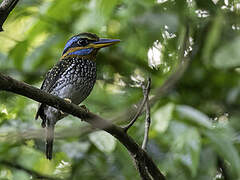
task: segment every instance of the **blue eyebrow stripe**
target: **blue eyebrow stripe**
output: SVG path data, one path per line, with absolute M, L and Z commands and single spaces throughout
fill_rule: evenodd
M 93 48 L 89 48 L 85 49 L 81 49 L 70 53 L 67 55 L 86 55 L 90 54 L 93 50 Z
M 63 51 L 64 51 L 68 48 L 75 42 L 79 39 L 78 37 L 74 37 L 68 41 L 65 46 Z

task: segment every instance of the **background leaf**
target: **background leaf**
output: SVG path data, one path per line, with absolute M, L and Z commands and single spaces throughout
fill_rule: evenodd
M 172 117 L 172 113 L 174 108 L 174 104 L 170 103 L 160 108 L 154 113 L 152 118 L 153 120 L 153 127 L 156 131 L 160 133 L 166 131 L 166 130 L 168 127 L 170 121 Z
M 240 44 L 240 37 L 238 37 L 231 42 L 228 43 L 230 44 L 225 45 L 219 49 L 216 53 L 214 57 L 214 66 L 217 68 L 223 68 L 223 69 L 236 67 L 240 65 L 240 54 L 239 50 Z
M 99 150 L 107 153 L 111 152 L 115 149 L 116 143 L 116 141 L 114 137 L 107 133 L 103 131 L 96 131 L 98 132 L 91 133 L 89 136 L 89 137 L 91 141 Z
M 147 151 L 164 174 L 168 180 L 205 180 L 227 179 L 219 166 L 219 160 L 223 161 L 230 179 L 239 179 L 240 127 L 239 119 L 240 115 L 239 106 L 240 102 L 239 49 L 240 44 L 239 29 L 239 1 L 187 0 L 114 0 L 110 1 L 104 0 L 48 0 L 36 1 L 24 0 L 19 2 L 4 24 L 4 32 L 0 32 L 0 72 L 40 88 L 46 72 L 59 61 L 65 44 L 70 37 L 81 32 L 92 32 L 103 38 L 116 38 L 121 39 L 121 43 L 99 51 L 97 58 L 97 81 L 92 92 L 82 104 L 86 105 L 89 110 L 109 120 L 119 119 L 131 107 L 142 99 L 142 90 L 139 83 L 148 77 L 152 78 L 150 100 L 159 99 L 151 108 L 152 121 Z M 33 121 L 39 103 L 11 93 L 0 91 L 0 160 L 7 160 L 40 173 L 63 179 L 114 179 L 119 180 L 140 179 L 126 149 L 111 136 L 101 131 L 97 131 L 74 117 L 68 116 L 57 123 L 54 147 L 54 156 L 51 162 L 45 160 L 45 132 L 42 128 L 40 121 Z M 11 167 L 0 164 L 0 178 L 17 179 L 31 178 L 29 174 Z M 144 126 L 145 114 L 143 114 L 129 131 L 129 135 L 141 145 L 144 135 Z M 172 76 L 182 64 L 180 52 L 185 39 L 189 40 L 184 51 L 184 61 L 190 57 L 190 62 L 183 76 L 179 77 Z M 121 126 L 126 124 L 134 114 L 113 122 Z M 180 79 L 172 89 L 168 87 L 176 77 Z M 189 37 L 183 38 L 187 28 L 189 32 Z M 166 87 L 159 87 L 168 82 Z M 167 89 L 167 94 L 161 92 Z

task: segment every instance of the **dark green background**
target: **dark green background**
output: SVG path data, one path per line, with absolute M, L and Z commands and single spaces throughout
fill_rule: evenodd
M 189 66 L 184 75 L 175 86 L 151 108 L 152 121 L 147 151 L 167 178 L 171 180 L 208 180 L 221 179 L 221 171 L 219 171 L 217 160 L 220 159 L 225 162 L 228 175 L 233 179 L 240 179 L 240 160 L 239 156 L 240 148 L 239 96 L 240 90 L 240 35 L 240 0 L 227 1 L 219 0 L 217 4 L 210 0 L 168 0 L 164 2 L 159 0 L 59 0 L 22 0 L 11 13 L 3 27 L 5 31 L 0 33 L 0 72 L 40 88 L 45 74 L 60 58 L 64 45 L 72 35 L 85 31 L 95 33 L 102 37 L 122 39 L 121 43 L 114 46 L 100 51 L 97 58 L 98 74 L 98 80 L 92 93 L 84 103 L 91 111 L 108 119 L 114 119 L 142 98 L 142 91 L 139 87 L 140 82 L 150 76 L 152 80 L 152 89 L 150 97 L 154 96 L 154 89 L 159 87 L 175 72 L 181 59 L 180 48 L 183 44 L 183 38 L 188 26 L 191 44 L 187 48 L 186 54 L 192 52 Z M 129 155 L 125 148 L 108 134 L 99 131 L 95 132 L 85 123 L 71 116 L 67 117 L 58 123 L 56 127 L 56 139 L 54 145 L 54 157 L 52 161 L 46 160 L 44 154 L 44 131 L 40 125 L 40 121 L 35 121 L 34 117 L 37 109 L 37 103 L 29 99 L 10 93 L 0 92 L 0 161 L 5 160 L 41 173 L 64 179 L 68 178 L 75 179 L 140 179 Z M 0 179 L 29 179 L 30 175 L 23 171 L 8 167 L 0 164 Z M 128 133 L 141 145 L 144 133 L 144 116 L 142 115 Z

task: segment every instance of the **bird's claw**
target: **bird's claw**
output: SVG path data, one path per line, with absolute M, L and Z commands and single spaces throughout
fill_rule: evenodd
M 64 99 L 67 103 L 71 103 L 72 102 L 71 99 L 67 98 L 64 98 Z M 62 115 L 66 114 L 64 112 L 60 110 L 60 114 Z
M 90 112 L 88 108 L 84 105 L 80 105 L 80 107 L 84 109 L 87 113 Z
M 80 105 L 80 107 L 84 109 L 85 113 L 84 112 L 81 118 L 81 120 L 85 119 L 89 116 L 86 114 L 90 112 L 88 108 L 84 105 Z
M 65 101 L 69 103 L 73 102 L 70 100 L 72 99 L 67 98 L 64 98 Z

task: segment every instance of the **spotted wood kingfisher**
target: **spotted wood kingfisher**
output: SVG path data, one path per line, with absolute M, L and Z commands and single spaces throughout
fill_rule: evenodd
M 117 39 L 103 39 L 92 33 L 81 33 L 70 38 L 66 44 L 63 51 L 62 56 L 53 68 L 49 70 L 41 86 L 41 90 L 45 91 L 53 95 L 57 96 L 75 104 L 80 104 L 83 100 L 87 98 L 92 90 L 94 85 L 96 81 L 96 56 L 99 49 L 121 42 Z M 68 115 L 53 107 L 49 106 L 45 104 L 40 104 L 35 119 L 38 119 L 39 115 L 42 120 L 42 127 L 46 129 L 46 159 L 52 159 L 53 144 L 54 136 L 54 127 L 57 121 L 58 121 Z

